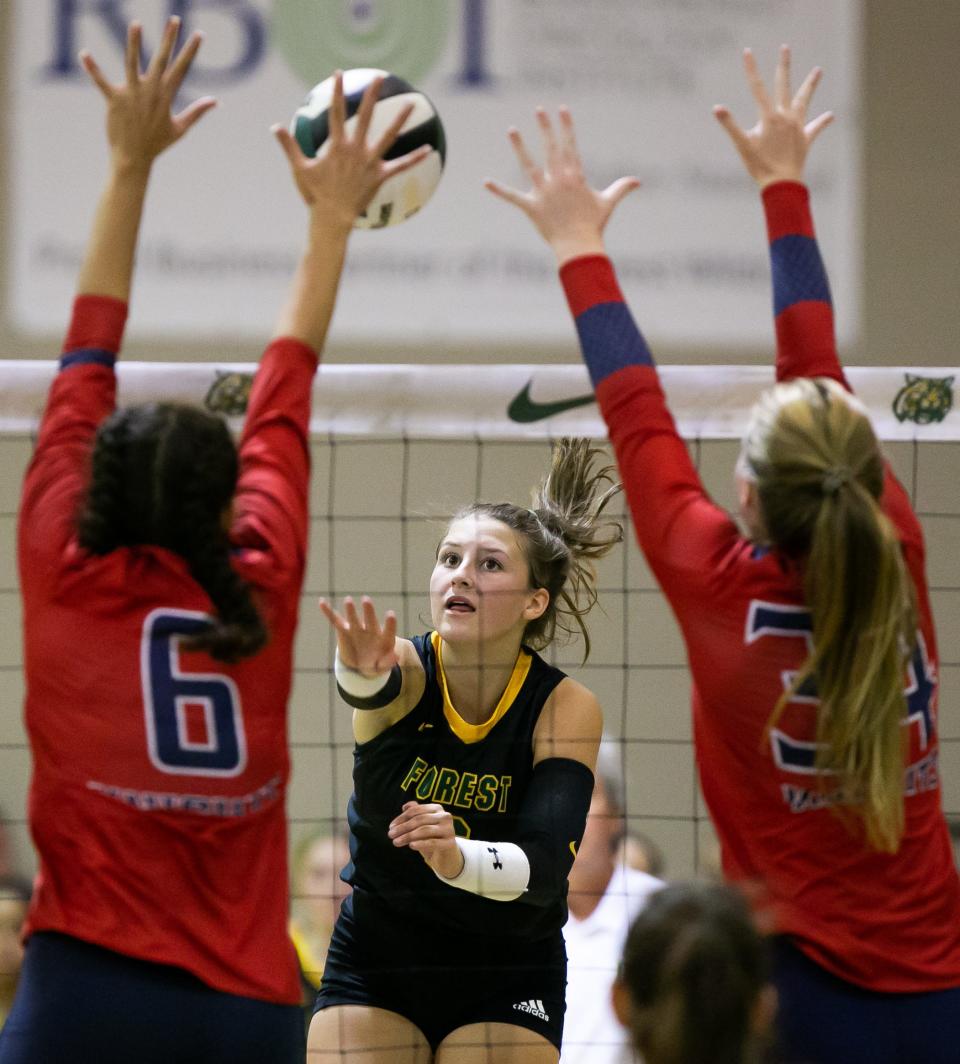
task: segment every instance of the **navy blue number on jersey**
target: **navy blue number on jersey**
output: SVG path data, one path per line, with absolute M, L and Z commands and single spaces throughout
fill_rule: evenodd
M 936 677 L 928 658 L 926 644 L 920 632 L 908 666 L 906 687 L 907 713 L 903 720 L 905 726 L 917 725 L 921 752 L 926 750 L 934 736 L 933 697 L 936 687 Z M 804 639 L 808 652 L 812 649 L 812 627 L 809 613 L 805 608 L 753 600 L 749 606 L 745 640 L 748 645 L 765 636 L 794 637 Z M 783 769 L 799 773 L 814 774 L 818 771 L 815 766 L 817 743 L 792 738 L 775 727 L 771 732 L 771 743 L 776 764 Z M 806 679 L 790 701 L 813 703 L 819 702 L 813 677 Z M 796 676 L 796 670 L 784 670 L 781 675 L 784 691 L 791 687 Z
M 209 617 L 203 613 L 170 609 L 156 609 L 144 621 L 141 649 L 141 676 L 148 746 L 151 763 L 162 772 L 181 775 L 232 777 L 240 774 L 246 766 L 247 753 L 239 693 L 233 679 L 219 674 L 183 673 L 179 663 L 179 639 L 209 627 Z M 188 717 L 192 714 L 203 717 L 203 735 L 190 738 Z

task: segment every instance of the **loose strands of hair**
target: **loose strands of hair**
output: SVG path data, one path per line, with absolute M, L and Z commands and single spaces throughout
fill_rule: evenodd
M 585 644 L 584 662 L 589 656 L 591 643 L 583 618 L 597 602 L 596 572 L 592 562 L 604 556 L 623 538 L 623 526 L 615 520 L 601 520 L 604 509 L 622 487 L 614 478 L 615 468 L 612 464 L 594 468 L 596 460 L 606 455 L 584 438 L 561 438 L 554 446 L 550 472 L 532 493 L 533 510 L 506 503 L 475 503 L 458 512 L 456 519 L 473 515 L 497 519 L 519 534 L 530 570 L 530 587 L 547 589 L 551 601 L 543 614 L 526 626 L 523 642 L 539 651 L 553 643 L 558 630 L 571 637 L 581 635 Z
M 884 476 L 883 458 L 868 418 L 844 397 L 833 382 L 795 381 L 790 384 L 797 396 L 779 407 L 765 442 L 766 455 L 753 461 L 762 513 L 771 541 L 787 554 L 803 560 L 805 602 L 811 614 L 815 650 L 776 705 L 768 727 L 773 728 L 790 700 L 807 680 L 815 678 L 822 709 L 817 718 L 817 758 L 820 786 L 832 778 L 840 787 L 835 811 L 843 817 L 849 810 L 862 819 L 868 844 L 882 852 L 896 852 L 904 829 L 903 793 L 904 738 L 900 723 L 905 711 L 903 676 L 916 625 L 912 586 L 895 529 L 879 506 Z M 848 467 L 852 476 L 835 490 L 825 490 L 824 478 L 836 467 Z
M 237 479 L 237 454 L 224 422 L 199 410 L 177 404 L 150 404 L 118 410 L 99 427 L 93 450 L 90 485 L 78 523 L 79 545 L 100 556 L 122 546 L 157 545 L 183 556 L 193 577 L 207 594 L 217 612 L 209 628 L 184 641 L 188 648 L 208 651 L 216 659 L 231 662 L 250 656 L 266 644 L 267 632 L 247 585 L 234 571 L 230 563 L 230 544 L 221 520 L 232 499 Z
M 631 927 L 624 949 L 622 976 L 633 1003 L 633 1035 L 636 1046 L 649 1064 L 741 1064 L 752 1059 L 757 1046 L 751 1028 L 754 1011 L 767 977 L 767 957 L 745 902 L 728 888 L 710 884 L 674 884 L 655 894 Z

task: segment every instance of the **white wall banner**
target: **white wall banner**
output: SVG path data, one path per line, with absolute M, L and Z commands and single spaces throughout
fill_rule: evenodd
M 769 81 L 781 40 L 793 44 L 796 80 L 817 63 L 827 71 L 815 107 L 837 111 L 838 120 L 815 147 L 810 168 L 819 231 L 832 279 L 842 339 L 856 335 L 858 266 L 860 0 L 237 0 L 3 0 L 13 4 L 10 118 L 12 195 L 8 306 L 15 326 L 27 332 L 60 333 L 105 165 L 102 102 L 76 62 L 77 50 L 90 49 L 109 76 L 120 79 L 125 23 L 140 17 L 148 50 L 156 46 L 166 16 L 181 14 L 186 32 L 202 28 L 207 39 L 181 101 L 211 92 L 221 106 L 159 161 L 151 189 L 138 265 L 135 324 L 142 335 L 187 337 L 262 337 L 272 323 L 302 243 L 305 213 L 267 127 L 289 119 L 309 88 L 336 67 L 384 67 L 411 81 L 434 100 L 447 130 L 447 167 L 436 195 L 420 214 L 400 226 L 355 234 L 335 324 L 338 339 L 374 343 L 570 343 L 570 327 L 549 252 L 520 213 L 482 190 L 485 175 L 518 185 L 522 181 L 504 132 L 516 123 L 537 146 L 534 105 L 571 105 L 589 175 L 596 185 L 633 172 L 644 186 L 621 206 L 611 225 L 610 244 L 624 286 L 652 343 L 769 345 L 770 334 L 766 246 L 758 198 L 710 108 L 724 101 L 742 123 L 752 123 L 756 111 L 742 78 L 741 47 L 752 45 Z
M 311 432 L 315 435 L 433 438 L 531 439 L 571 435 L 602 439 L 607 432 L 597 409 L 586 369 L 575 365 L 421 366 L 399 365 L 322 365 L 314 384 Z M 846 370 L 852 386 L 869 411 L 881 440 L 960 440 L 960 410 L 954 408 L 954 385 L 960 369 L 902 367 L 856 367 Z M 759 366 L 660 366 L 659 373 L 679 429 L 686 439 L 740 439 L 759 393 L 774 382 L 772 368 Z M 253 377 L 250 364 L 119 362 L 119 402 L 129 404 L 161 400 L 193 403 L 235 419 L 243 416 Z M 0 395 L 0 434 L 24 434 L 36 428 L 57 363 L 37 361 L 4 362 L 4 388 Z

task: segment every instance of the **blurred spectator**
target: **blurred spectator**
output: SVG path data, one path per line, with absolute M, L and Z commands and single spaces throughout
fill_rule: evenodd
M 953 845 L 955 859 L 958 869 L 960 869 L 960 819 L 952 818 L 948 820 L 948 824 Z
M 632 919 L 646 902 L 651 893 L 663 887 L 661 881 L 625 865 L 617 859 L 618 843 L 623 834 L 624 790 L 621 748 L 605 738 L 599 751 L 593 796 L 584 835 L 569 877 L 569 918 L 564 930 L 568 961 L 567 1007 L 564 1025 L 561 1064 L 625 1064 L 636 1059 L 627 1036 L 613 1012 L 611 994 L 624 941 Z
M 748 1064 L 761 1060 L 771 1034 L 777 994 L 768 981 L 768 962 L 765 945 L 755 926 L 747 902 L 732 889 L 713 883 L 676 883 L 655 893 L 630 927 L 614 992 L 614 1006 L 621 1023 L 630 1030 L 635 1048 L 647 1064 Z
M 349 847 L 345 836 L 330 834 L 322 829 L 316 829 L 302 838 L 295 849 L 292 864 L 292 897 L 290 933 L 298 954 L 304 991 L 304 1003 L 311 1015 L 315 995 L 320 983 L 331 933 L 343 899 L 351 888 L 340 879 L 340 872 L 350 861 Z
M 4 874 L 0 876 L 0 1028 L 4 1023 L 11 1008 L 16 990 L 23 959 L 23 946 L 21 940 L 21 932 L 31 894 L 30 883 L 14 875 Z
M 658 878 L 663 878 L 665 874 L 665 862 L 663 851 L 649 836 L 630 829 L 620 840 L 617 851 L 616 860 L 627 867 L 643 872 Z

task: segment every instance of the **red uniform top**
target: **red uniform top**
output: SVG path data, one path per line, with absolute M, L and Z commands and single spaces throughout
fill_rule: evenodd
M 26 720 L 34 761 L 28 815 L 41 866 L 26 932 L 56 930 L 130 956 L 184 968 L 218 990 L 291 1005 L 301 1001 L 296 956 L 288 935 L 287 845 L 284 800 L 289 771 L 286 707 L 291 680 L 292 648 L 305 565 L 309 463 L 307 428 L 316 354 L 301 342 L 286 338 L 270 343 L 257 372 L 240 447 L 240 475 L 232 534 L 236 570 L 251 584 L 271 637 L 264 650 L 234 666 L 178 647 L 178 635 L 201 626 L 212 605 L 179 556 L 161 547 L 135 546 L 93 557 L 77 545 L 74 522 L 87 480 L 88 456 L 97 426 L 114 408 L 116 385 L 113 363 L 122 338 L 127 305 L 112 298 L 78 297 L 59 375 L 53 383 L 26 481 L 19 519 L 19 564 L 24 607 Z
M 564 266 L 562 278 L 619 464 L 639 542 L 682 627 L 692 675 L 695 744 L 702 789 L 720 839 L 725 873 L 731 880 L 761 882 L 772 904 L 778 928 L 820 965 L 846 980 L 877 991 L 911 992 L 960 986 L 960 886 L 941 805 L 936 728 L 937 651 L 925 578 L 923 533 L 903 489 L 888 466 L 882 504 L 897 529 L 918 597 L 920 637 L 907 674 L 909 757 L 904 779 L 906 831 L 897 855 L 869 850 L 857 825 L 852 829 L 827 807 L 830 786 L 820 787 L 814 773 L 816 696 L 806 691 L 788 705 L 772 735 L 764 737 L 773 706 L 808 653 L 811 627 L 798 571 L 775 552 L 763 551 L 741 536 L 732 518 L 709 499 L 666 405 L 649 351 L 625 306 L 610 263 L 605 257 L 584 257 Z M 829 291 L 814 237 L 805 187 L 779 182 L 764 193 L 773 268 L 777 337 L 777 379 L 819 375 L 844 381 L 835 346 Z

